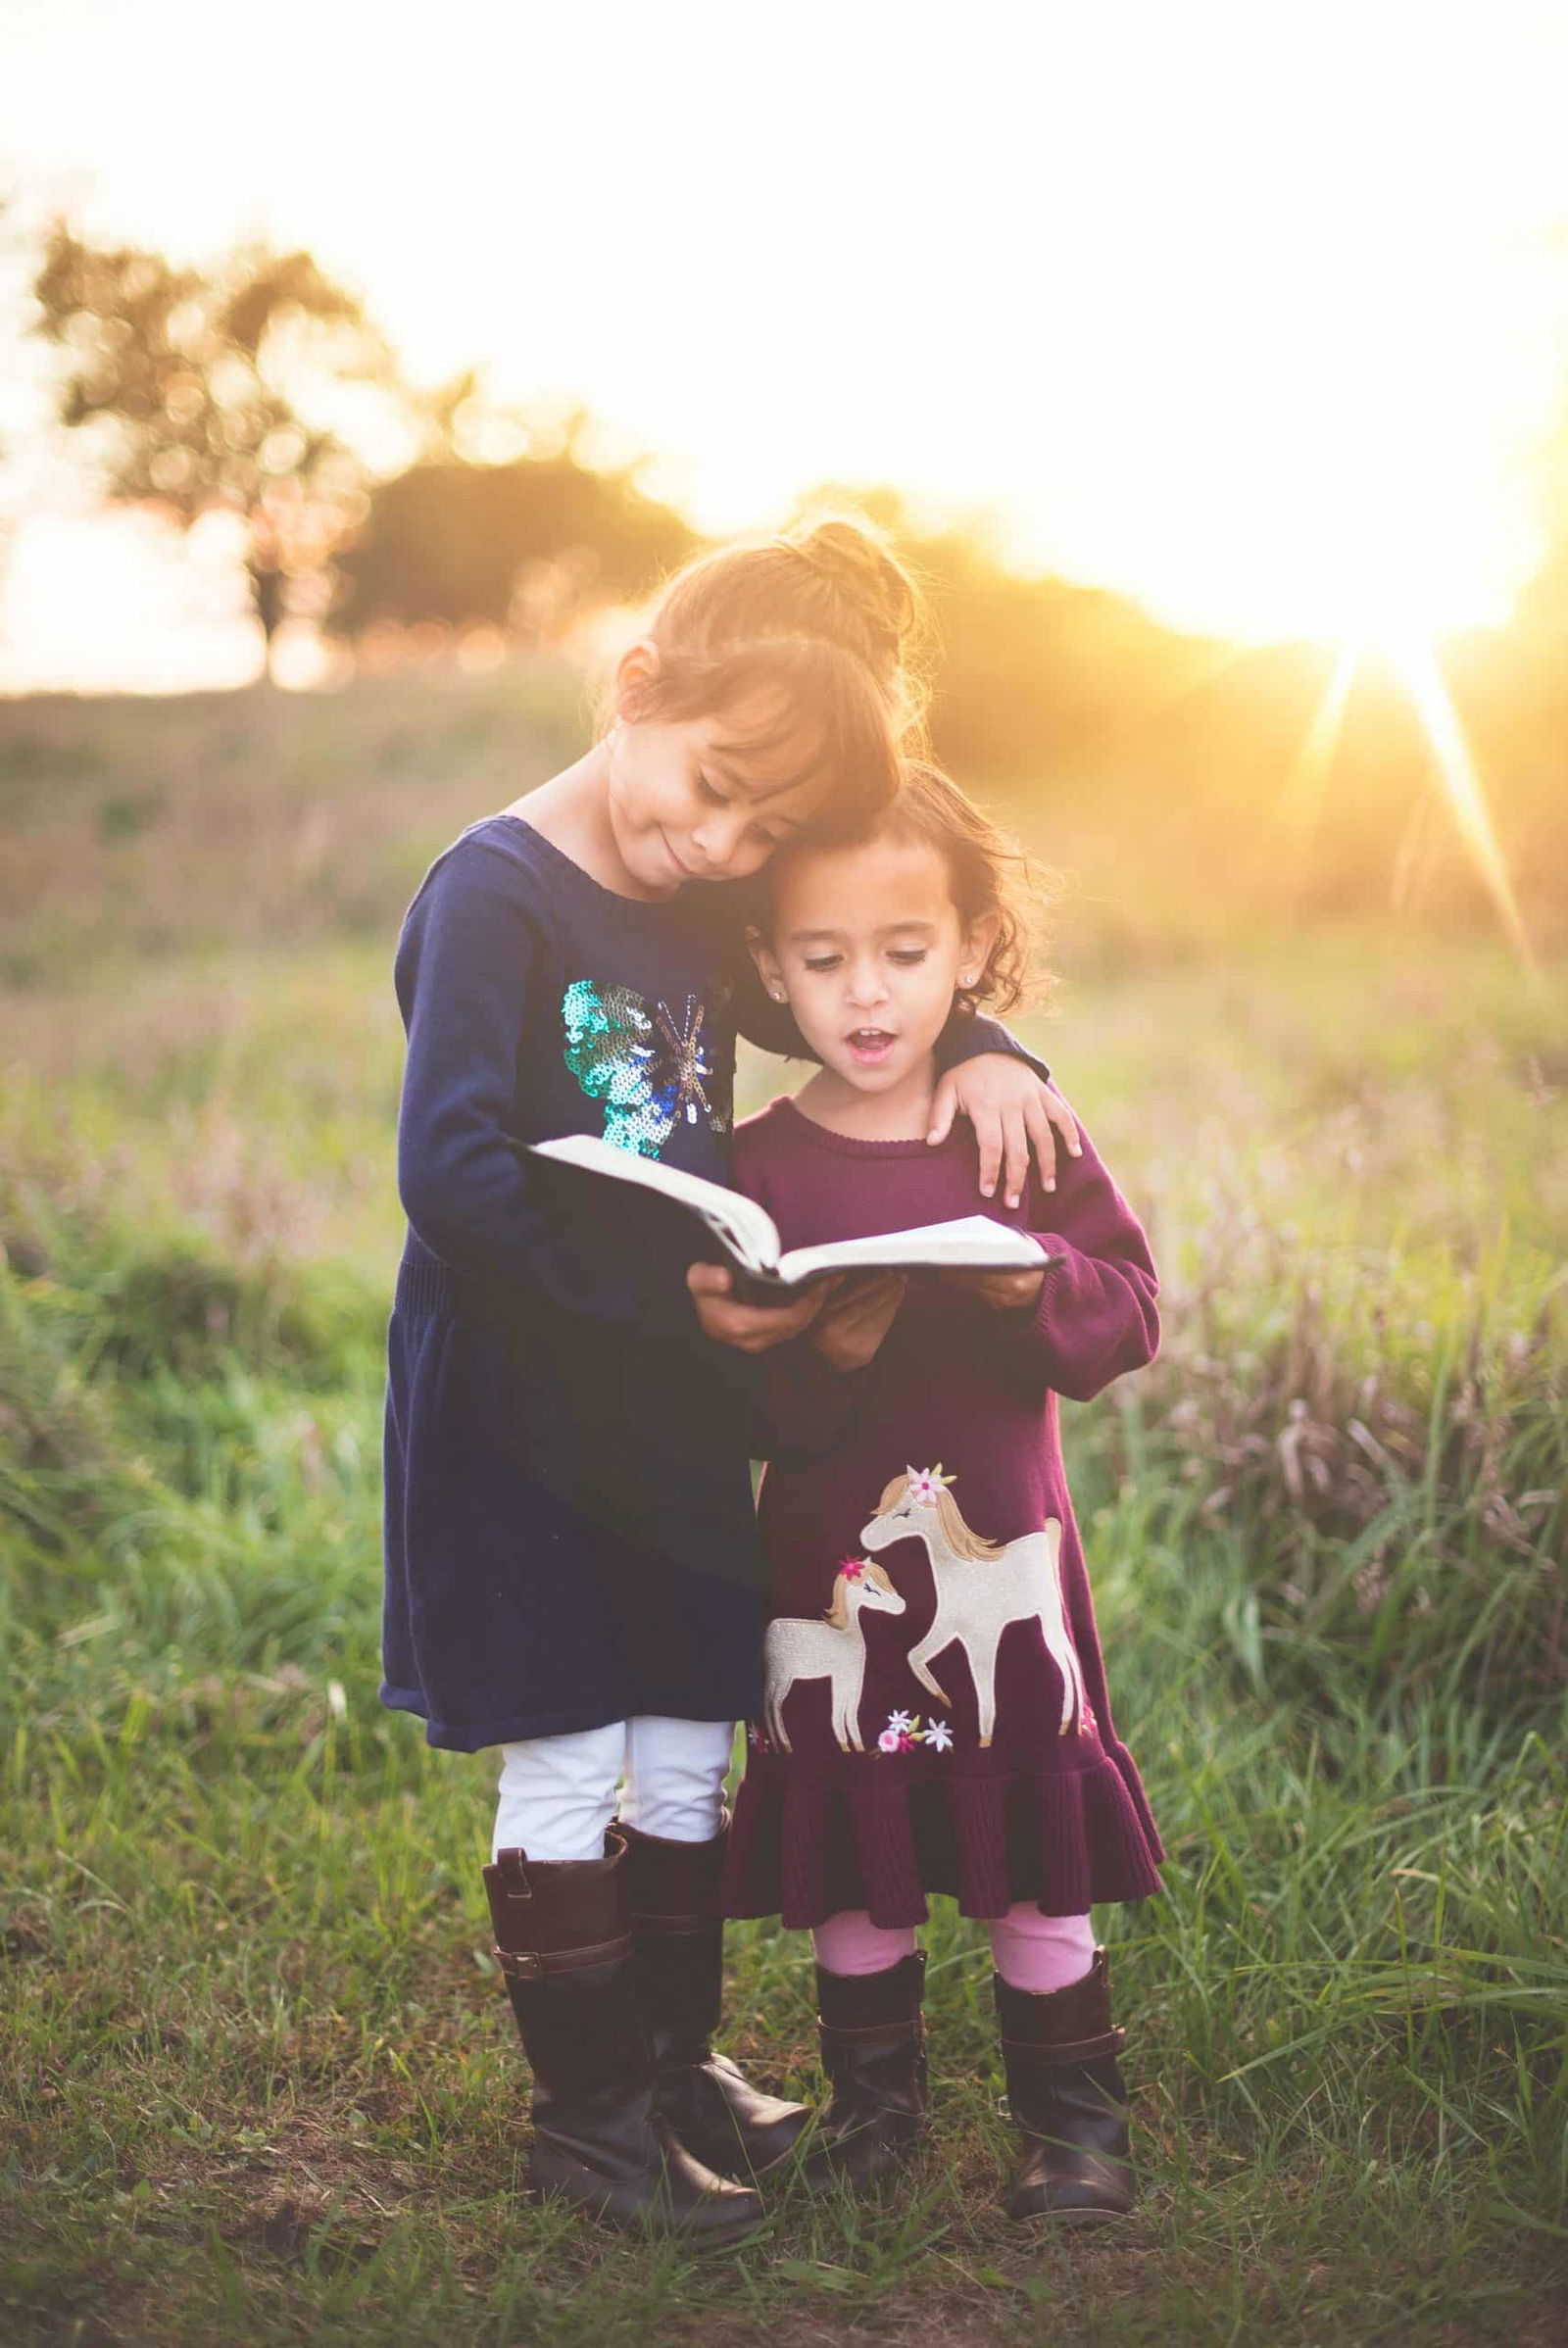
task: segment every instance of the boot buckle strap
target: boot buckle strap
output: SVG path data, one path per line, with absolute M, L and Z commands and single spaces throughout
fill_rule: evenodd
M 492 1953 L 503 1974 L 508 1980 L 522 1981 L 536 1981 L 542 1978 L 544 1969 L 540 1955 L 535 1952 L 511 1952 L 495 1946 Z
M 533 1889 L 525 1865 L 525 1854 L 520 1848 L 509 1848 L 498 1852 L 495 1863 L 495 1872 L 505 1897 L 510 1901 L 532 1901 Z
M 1003 2046 L 1009 2053 L 1030 2058 L 1051 2068 L 1120 2054 L 1125 2046 L 1126 2030 L 1117 2025 L 1101 2035 L 1073 2042 L 1031 2042 L 1003 2037 Z
M 629 1936 L 621 1935 L 612 1940 L 571 1949 L 548 1951 L 512 1951 L 496 1946 L 492 1952 L 503 1974 L 511 1981 L 538 1981 L 550 1974 L 568 1972 L 629 1956 L 631 1952 Z

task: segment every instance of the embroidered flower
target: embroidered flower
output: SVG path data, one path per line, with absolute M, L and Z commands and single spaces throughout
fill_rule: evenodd
M 906 1469 L 907 1498 L 925 1506 L 936 1506 L 944 1488 L 956 1479 L 944 1475 L 939 1461 L 934 1468 L 925 1470 Z
M 865 1571 L 868 1561 L 862 1558 L 846 1557 L 840 1564 L 838 1571 L 840 1577 L 852 1581 L 860 1579 Z
M 903 1710 L 890 1713 L 887 1725 L 878 1739 L 878 1749 L 885 1753 L 909 1751 L 919 1745 L 926 1744 L 936 1751 L 947 1751 L 953 1744 L 952 1729 L 944 1722 L 933 1722 L 922 1730 L 920 1715 L 911 1715 Z

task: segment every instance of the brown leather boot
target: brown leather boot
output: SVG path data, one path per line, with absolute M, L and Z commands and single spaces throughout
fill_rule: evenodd
M 604 1860 L 576 1863 L 535 1863 L 520 1849 L 504 1850 L 483 1872 L 496 1936 L 496 1951 L 533 2077 L 533 2137 L 528 2170 L 530 2197 L 559 2193 L 582 2211 L 621 2229 L 676 2233 L 701 2243 L 727 2242 L 753 2232 L 765 2222 L 760 2197 L 713 2174 L 686 2150 L 657 2108 L 653 2068 L 635 2003 L 632 1946 L 624 1900 L 624 1841 L 611 1829 Z
M 718 1906 L 718 1884 L 730 1821 L 726 1808 L 717 1835 L 700 1845 L 657 1837 L 620 1823 L 615 1829 L 627 1844 L 626 1877 L 638 2004 L 656 2072 L 659 2106 L 687 2149 L 720 2175 L 762 2176 L 786 2158 L 811 2116 L 808 2107 L 772 2096 L 754 2086 L 734 2061 L 711 2048 L 721 2012 L 723 1923 Z
M 840 1976 L 815 1968 L 821 2058 L 833 2091 L 818 2123 L 820 2141 L 803 2164 L 803 2179 L 812 2191 L 827 2191 L 844 2182 L 858 2192 L 869 2189 L 894 2173 L 924 2138 L 927 2083 L 922 2009 L 925 1957 L 917 1951 L 882 1972 L 864 1976 Z
M 1061 2226 L 1092 2227 L 1130 2213 L 1137 2185 L 1130 2156 L 1126 2091 L 1116 2059 L 1126 2036 L 1111 2021 L 1106 1951 L 1101 1947 L 1085 1979 L 1053 1993 L 1023 1992 L 993 1977 L 1011 2115 L 1026 2139 L 1026 2155 L 1010 2188 L 1006 2214 L 1017 2220 L 1049 2219 Z

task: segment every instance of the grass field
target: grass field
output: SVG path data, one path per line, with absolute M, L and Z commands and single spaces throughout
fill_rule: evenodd
M 1564 1487 L 1568 1456 L 1568 970 L 1532 984 L 1488 941 L 1385 924 L 1271 935 L 1240 909 L 1129 905 L 1082 833 L 1060 1008 L 1035 1031 L 1121 1183 L 1150 1219 L 1164 1271 L 1165 1352 L 1152 1372 L 1066 1418 L 1119 1722 L 1141 1762 L 1172 1854 L 1162 1900 L 1101 1918 L 1128 2040 L 1147 2198 L 1114 2242 L 1040 2243 L 1007 2227 L 995 2197 L 1006 2155 L 983 1936 L 938 1902 L 929 1937 L 936 2146 L 878 2210 L 816 2210 L 784 2196 L 767 2238 L 707 2261 L 622 2243 L 519 2202 L 525 2086 L 482 1912 L 490 1762 L 435 1753 L 376 1705 L 380 1340 L 400 1228 L 389 1158 L 401 1045 L 387 976 L 397 915 L 429 853 L 556 760 L 578 719 L 570 688 L 544 674 L 445 694 L 393 684 L 309 705 L 264 696 L 0 709 L 7 850 L 0 1140 L 0 1844 L 4 1844 L 0 2336 L 21 2342 L 874 2341 L 1559 2341 L 1568 2327 L 1568 1894 Z M 812 2090 L 808 1948 L 764 1925 L 734 1931 L 730 2043 L 771 2079 Z M 751 1102 L 789 1074 L 749 1063 Z

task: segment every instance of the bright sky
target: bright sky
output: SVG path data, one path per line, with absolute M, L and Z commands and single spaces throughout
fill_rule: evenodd
M 1568 8 L 1503 0 L 970 0 L 963 8 L 796 0 L 787 11 L 689 0 L 543 9 L 532 0 L 451 0 L 443 10 L 286 0 L 239 14 L 181 0 L 5 0 L 0 15 L 0 152 L 20 192 L 64 202 L 81 225 L 198 257 L 244 230 L 304 244 L 362 290 L 418 376 L 432 380 L 477 360 L 506 397 L 577 393 L 628 442 L 668 452 L 661 482 L 710 527 L 770 525 L 812 479 L 897 480 L 942 507 L 993 506 L 1017 558 L 1131 592 L 1173 622 L 1241 636 L 1440 628 L 1501 619 L 1538 548 L 1529 458 L 1560 396 L 1568 293 Z M 210 551 L 157 562 L 138 523 L 109 532 L 82 519 L 29 521 L 14 549 L 0 682 L 214 679 L 253 658 Z M 62 475 L 32 470 L 28 502 L 63 503 Z

